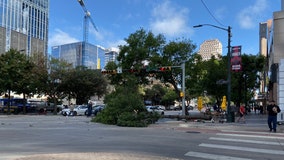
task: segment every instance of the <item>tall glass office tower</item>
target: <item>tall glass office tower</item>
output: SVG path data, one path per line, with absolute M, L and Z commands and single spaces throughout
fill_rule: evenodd
M 13 48 L 14 49 L 24 52 L 28 55 L 35 53 L 39 53 L 43 54 L 47 56 L 48 29 L 49 9 L 49 0 L 0 0 L 0 54 L 4 53 Z
M 100 69 L 104 68 L 105 64 L 105 49 L 102 47 L 88 43 L 80 42 L 75 42 L 77 43 L 66 44 L 52 47 L 51 56 L 54 58 L 65 60 L 67 62 L 72 64 L 74 68 L 78 66 L 84 66 L 90 69 Z M 83 53 L 83 45 L 85 45 L 85 50 Z

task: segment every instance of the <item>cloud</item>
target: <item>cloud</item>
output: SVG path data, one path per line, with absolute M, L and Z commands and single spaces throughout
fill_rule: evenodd
M 54 46 L 66 44 L 71 43 L 77 42 L 81 41 L 71 36 L 67 33 L 62 31 L 63 30 L 57 29 L 56 28 L 52 34 L 51 32 L 51 35 L 49 39 L 49 46 Z
M 165 35 L 166 36 L 175 37 L 173 36 L 178 36 L 182 34 L 192 32 L 189 30 L 191 30 L 187 25 L 188 14 L 188 10 L 186 8 L 182 8 L 180 7 L 174 8 L 174 5 L 169 1 L 163 1 L 165 2 L 155 7 L 152 12 L 152 20 L 150 23 L 151 30 L 155 33 L 161 33 Z
M 112 48 L 118 48 L 119 45 L 126 45 L 127 44 L 125 40 L 118 40 L 114 42 L 108 42 L 108 47 L 110 48 L 114 47 Z
M 251 29 L 255 27 L 258 23 L 258 18 L 261 17 L 261 16 L 266 9 L 267 7 L 267 0 L 257 0 L 253 5 L 243 9 L 238 15 L 237 17 L 240 27 L 246 29 Z

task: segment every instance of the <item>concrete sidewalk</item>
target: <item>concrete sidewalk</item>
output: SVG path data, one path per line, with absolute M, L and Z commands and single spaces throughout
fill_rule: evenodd
M 163 119 L 159 120 L 156 124 L 151 125 L 150 127 L 154 127 L 167 128 L 183 130 L 189 129 L 192 130 L 196 129 L 197 130 L 203 129 L 208 130 L 225 130 L 240 131 L 244 131 L 265 132 L 269 132 L 269 129 L 267 123 L 267 115 L 258 114 L 252 113 L 251 113 L 245 116 L 245 122 L 225 122 L 223 123 L 207 121 L 199 120 L 201 121 L 195 120 L 189 121 L 185 121 L 174 119 Z M 277 128 L 277 133 L 284 133 L 284 125 L 278 125 Z M 238 117 L 235 117 L 235 121 L 237 121 Z

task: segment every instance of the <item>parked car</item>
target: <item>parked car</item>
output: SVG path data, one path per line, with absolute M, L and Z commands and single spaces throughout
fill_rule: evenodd
M 62 108 L 61 107 L 57 107 L 53 104 L 55 103 L 52 103 L 38 99 L 27 99 L 27 104 L 31 105 L 31 106 L 35 107 L 35 110 L 40 113 L 43 113 L 48 111 L 50 112 L 54 112 L 54 110 L 55 108 L 57 112 L 60 112 Z
M 156 105 L 159 109 L 164 110 L 166 110 L 165 106 L 161 105 Z
M 86 110 L 87 112 L 88 106 L 86 105 L 80 105 L 76 106 L 73 110 L 73 114 L 74 116 L 81 115 L 86 115 Z
M 95 116 L 105 108 L 105 105 L 103 104 L 99 104 L 101 105 L 96 105 L 92 107 L 92 114 L 95 115 Z M 88 111 L 88 110 L 86 110 L 85 113 L 86 116 Z
M 153 112 L 160 114 L 160 115 L 164 115 L 164 110 L 162 109 L 158 106 L 146 106 L 147 111 L 151 113 L 155 113 Z
M 69 108 L 65 108 L 61 110 L 61 114 L 64 116 L 71 115 L 71 110 Z

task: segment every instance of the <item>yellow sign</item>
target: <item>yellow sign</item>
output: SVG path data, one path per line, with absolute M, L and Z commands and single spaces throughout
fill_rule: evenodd
M 97 60 L 97 69 L 100 69 L 101 65 L 100 67 L 101 62 L 99 57 Z
M 223 96 L 222 104 L 221 105 L 221 109 L 225 111 L 226 109 L 226 96 Z
M 198 104 L 197 102 L 198 107 L 197 105 L 199 111 L 201 111 L 201 110 L 203 107 L 202 101 L 202 97 L 198 97 Z
M 180 92 L 180 97 L 184 97 L 184 93 L 182 92 Z

